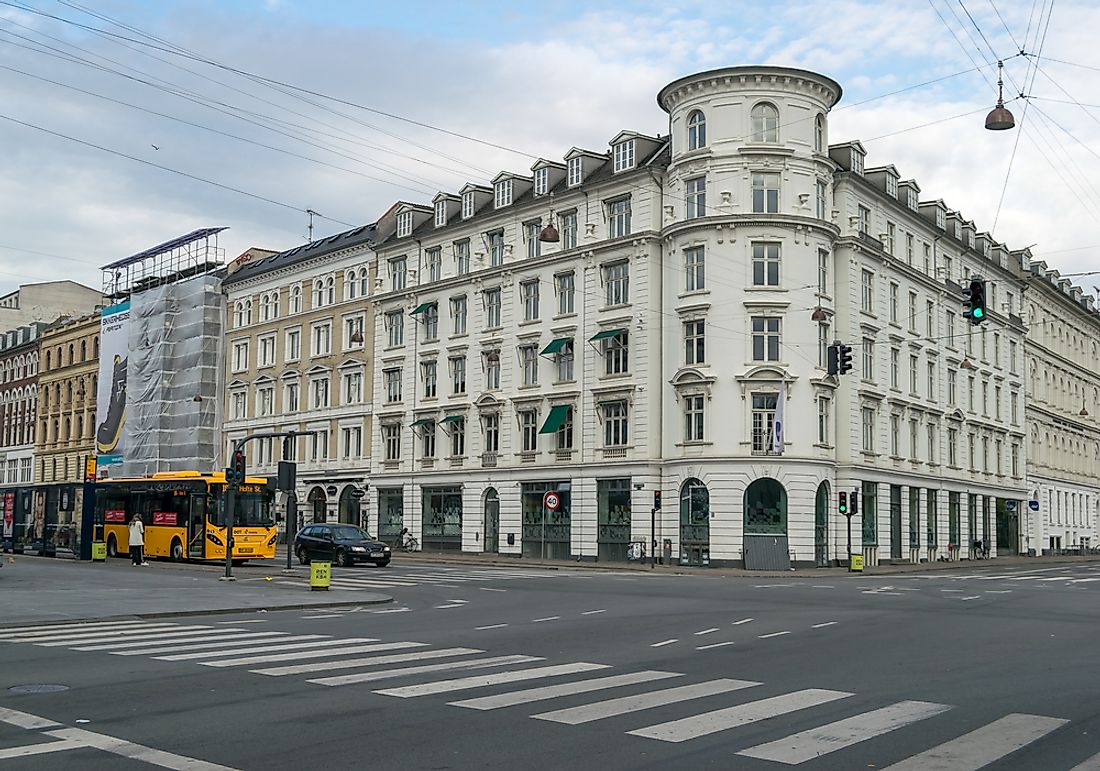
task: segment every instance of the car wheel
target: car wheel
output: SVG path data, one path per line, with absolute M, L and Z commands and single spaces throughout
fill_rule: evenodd
M 179 539 L 173 539 L 170 550 L 170 559 L 174 562 L 182 562 L 184 558 L 184 553 L 182 543 Z
M 106 546 L 107 556 L 112 558 L 120 556 L 118 554 L 117 542 L 114 536 L 109 536 Z
M 305 548 L 300 545 L 296 551 L 297 557 L 301 565 L 309 564 L 309 558 Z
M 376 563 L 378 567 L 383 568 L 388 567 L 390 563 L 390 560 L 385 560 L 380 562 Z
M 334 564 L 340 567 L 346 567 L 349 563 L 347 554 L 344 549 L 336 549 L 335 555 Z

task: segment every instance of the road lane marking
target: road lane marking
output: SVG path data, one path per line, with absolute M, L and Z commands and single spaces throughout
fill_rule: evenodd
M 461 603 L 452 603 L 448 604 L 439 605 L 435 606 L 435 609 L 444 609 L 461 608 L 465 605 Z
M 740 751 L 738 755 L 795 765 L 867 740 L 941 713 L 950 709 L 948 705 L 917 701 L 904 701 L 886 707 L 788 736 L 778 740 L 762 744 Z
M 60 739 L 56 741 L 0 749 L 0 760 L 69 750 L 89 747 L 80 741 Z
M 822 689 L 806 689 L 791 693 L 734 706 L 629 731 L 631 735 L 677 743 L 775 717 L 852 696 L 852 693 Z
M 459 661 L 425 665 L 330 677 L 310 679 L 309 683 L 331 686 L 338 686 L 376 681 L 384 679 L 435 672 L 463 669 L 479 669 L 504 666 L 511 664 L 543 661 L 543 658 L 523 655 L 506 655 L 477 659 L 468 659 Z
M 758 635 L 758 639 L 766 639 L 786 635 L 790 634 L 790 631 L 781 631 L 762 635 Z
M 231 771 L 228 767 L 179 755 L 126 741 L 110 736 L 76 728 L 64 728 L 45 732 L 49 736 L 78 742 L 92 748 L 177 771 Z
M 538 623 L 556 620 L 558 620 L 562 617 L 558 616 L 551 616 L 549 617 L 545 617 L 531 620 L 531 623 Z
M 563 675 L 608 668 L 609 665 L 580 662 L 509 671 L 485 675 L 479 675 L 456 679 L 431 682 L 414 685 L 379 690 L 374 693 L 402 698 L 410 698 L 494 685 Z
M 226 621 L 217 622 L 215 623 L 228 625 L 239 624 L 248 624 L 265 623 L 268 621 L 265 619 L 255 619 L 251 620 L 231 621 Z
M 597 610 L 593 610 L 582 612 L 581 615 L 592 615 L 596 614 L 605 613 L 607 609 L 601 609 Z
M 678 639 L 674 638 L 670 639 L 664 641 L 652 644 L 650 647 L 661 647 L 678 642 Z
M 1100 754 L 1096 754 L 1077 765 L 1073 767 L 1070 771 L 1100 771 Z
M 1028 745 L 1067 723 L 1067 720 L 1034 715 L 1013 713 L 971 732 L 906 759 L 889 767 L 884 771 L 976 771 Z
M 496 624 L 476 627 L 475 629 L 479 631 L 483 630 L 487 630 L 507 627 L 509 625 L 506 623 L 500 623 Z
M 479 589 L 484 591 L 499 592 L 506 592 L 506 589 L 486 587 L 478 587 Z
M 442 649 L 331 661 L 326 661 L 250 670 L 253 673 L 271 676 L 283 676 L 361 667 L 369 667 L 395 663 L 402 663 L 440 658 L 454 657 L 485 653 L 479 649 L 456 647 Z
M 694 684 L 658 690 L 631 696 L 622 697 L 534 715 L 533 718 L 571 725 L 575 725 L 680 702 L 717 695 L 760 685 L 762 683 L 723 678 Z
M 450 705 L 480 710 L 488 710 L 551 699 L 563 696 L 579 694 L 676 677 L 683 677 L 681 673 L 648 670 L 637 672 L 584 680 L 561 684 L 545 686 L 496 695 L 474 698 L 450 703 Z
M 821 628 L 830 626 L 839 623 L 836 621 L 828 621 L 830 622 L 825 622 L 817 624 L 812 625 L 811 628 Z
M 696 650 L 707 650 L 715 648 L 729 646 L 735 643 L 732 641 L 727 641 L 725 642 L 715 643 L 696 647 Z
M 155 656 L 154 659 L 168 661 L 195 660 L 206 658 L 214 658 L 220 656 L 231 656 L 282 651 L 292 651 L 329 646 L 357 643 L 375 642 L 377 638 L 355 638 L 340 640 L 330 637 L 314 635 L 315 638 L 321 637 L 325 638 L 300 643 L 288 644 L 288 638 L 279 638 L 278 644 L 239 648 L 229 650 L 209 651 L 201 651 L 160 656 Z
M 959 598 L 961 602 L 962 601 L 967 601 L 979 599 L 982 597 L 979 595 L 973 595 L 971 596 L 963 597 Z
M 402 641 L 401 642 L 379 643 L 346 647 L 339 647 L 253 656 L 248 656 L 214 661 L 202 662 L 203 666 L 219 668 L 314 658 L 328 657 L 349 654 L 367 653 L 376 651 L 397 650 L 418 647 L 426 647 L 426 643 Z M 334 641 L 338 645 L 342 645 L 345 641 Z
M 326 614 L 307 616 L 301 616 L 302 619 L 307 620 L 314 620 L 334 618 L 338 618 L 344 615 L 339 613 L 335 613 L 333 614 Z
M 830 585 L 812 585 L 811 589 L 812 588 L 823 589 L 830 589 L 835 588 L 834 586 Z
M 720 630 L 716 626 L 715 628 L 711 628 L 695 632 L 694 635 L 697 636 L 709 634 Z
M 752 618 L 745 618 L 738 621 L 732 623 L 733 626 L 740 625 L 751 622 L 755 619 Z
M 37 730 L 56 727 L 60 726 L 61 724 L 51 720 L 9 708 L 0 707 L 0 721 L 9 725 L 30 730 Z

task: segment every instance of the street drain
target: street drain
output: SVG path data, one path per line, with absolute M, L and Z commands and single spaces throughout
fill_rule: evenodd
M 69 687 L 61 684 L 29 684 L 10 687 L 9 691 L 16 693 L 33 694 L 59 692 L 69 690 Z

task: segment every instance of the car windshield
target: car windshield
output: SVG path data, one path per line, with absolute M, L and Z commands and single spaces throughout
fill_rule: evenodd
M 331 526 L 333 535 L 336 540 L 373 540 L 373 537 L 363 530 L 357 527 L 348 525 Z

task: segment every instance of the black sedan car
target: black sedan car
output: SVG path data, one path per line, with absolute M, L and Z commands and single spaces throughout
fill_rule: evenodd
M 370 562 L 380 567 L 386 567 L 391 562 L 391 551 L 390 547 L 374 538 L 361 528 L 346 524 L 315 524 L 304 527 L 295 537 L 295 552 L 301 564 L 307 564 L 313 559 L 330 561 L 339 566 L 346 566 L 361 562 Z

